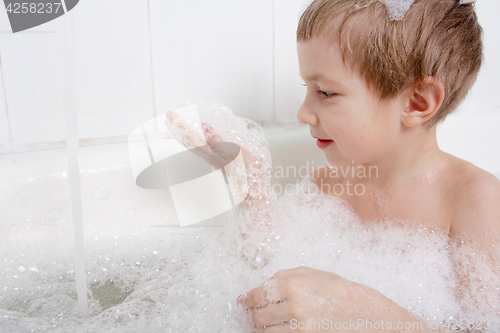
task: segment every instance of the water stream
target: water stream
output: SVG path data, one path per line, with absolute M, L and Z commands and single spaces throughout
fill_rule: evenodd
M 78 118 L 75 100 L 75 43 L 74 16 L 70 14 L 65 15 L 66 22 L 65 55 L 65 75 L 64 98 L 64 107 L 67 113 L 67 143 L 68 165 L 68 177 L 70 189 L 72 205 L 72 218 L 74 227 L 75 255 L 75 277 L 79 308 L 84 316 L 89 316 L 89 309 L 87 299 L 87 282 L 85 264 L 84 233 L 83 226 L 80 172 L 78 162 L 78 149 L 79 145 L 78 126 Z

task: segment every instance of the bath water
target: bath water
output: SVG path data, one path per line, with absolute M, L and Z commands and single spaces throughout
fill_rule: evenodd
M 80 310 L 83 315 L 88 315 L 87 290 L 87 283 L 85 269 L 85 259 L 84 236 L 82 210 L 81 185 L 80 172 L 78 162 L 78 150 L 79 146 L 78 125 L 78 117 L 75 100 L 76 96 L 75 85 L 75 75 L 76 69 L 75 65 L 74 24 L 73 20 L 66 18 L 67 34 L 65 49 L 66 66 L 65 70 L 66 80 L 64 98 L 64 107 L 66 111 L 67 121 L 67 136 L 68 172 L 68 178 L 71 195 L 72 215 L 72 219 L 74 228 L 75 274 L 78 301 Z
M 243 204 L 229 216 L 226 225 L 219 229 L 201 229 L 196 232 L 177 231 L 166 235 L 150 227 L 130 229 L 120 224 L 122 217 L 118 215 L 116 224 L 91 225 L 85 228 L 86 244 L 89 318 L 82 314 L 78 306 L 74 277 L 73 242 L 67 236 L 72 226 L 54 221 L 43 228 L 33 229 L 38 220 L 51 219 L 51 215 L 37 214 L 28 222 L 9 214 L 11 228 L 0 238 L 0 326 L 2 332 L 39 331 L 66 332 L 70 331 L 87 332 L 106 331 L 129 332 L 251 332 L 253 328 L 245 313 L 235 302 L 239 295 L 260 285 L 279 270 L 305 266 L 333 272 L 348 279 L 375 289 L 420 318 L 433 323 L 444 323 L 455 319 L 498 320 L 500 306 L 498 272 L 477 253 L 467 244 L 457 247 L 440 231 L 388 221 L 368 225 L 359 221 L 348 205 L 335 197 L 321 194 L 310 179 L 306 178 L 279 198 L 269 197 L 269 209 L 249 210 Z M 229 109 L 219 104 L 208 104 L 200 108 L 200 118 L 212 124 L 224 140 L 240 143 L 260 159 L 264 172 L 248 172 L 250 177 L 265 188 L 269 180 L 270 155 L 260 127 L 251 121 L 235 117 Z M 466 278 L 467 289 L 457 294 L 457 261 L 462 271 L 470 271 Z M 13 197 L 3 190 L 0 198 L 1 212 L 8 208 Z M 498 258 L 498 247 L 490 253 Z M 139 225 L 142 217 L 134 216 Z M 30 202 L 17 202 L 28 207 Z

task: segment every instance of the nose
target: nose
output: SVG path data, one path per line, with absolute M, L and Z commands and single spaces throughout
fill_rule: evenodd
M 316 114 L 313 110 L 313 108 L 309 105 L 307 96 L 299 109 L 297 113 L 297 118 L 300 122 L 304 124 L 308 124 L 311 126 L 316 126 L 319 124 L 319 120 Z

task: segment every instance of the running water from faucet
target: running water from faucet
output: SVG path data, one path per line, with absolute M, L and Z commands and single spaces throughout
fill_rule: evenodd
M 65 16 L 66 22 L 65 55 L 66 67 L 64 99 L 64 107 L 67 113 L 67 141 L 68 167 L 68 178 L 71 195 L 72 207 L 72 217 L 74 228 L 75 252 L 75 278 L 79 308 L 84 316 L 89 316 L 89 309 L 87 299 L 87 283 L 85 265 L 85 256 L 83 226 L 80 171 L 78 164 L 78 149 L 79 145 L 78 128 L 78 120 L 75 102 L 75 48 L 74 19 L 73 15 L 69 14 Z

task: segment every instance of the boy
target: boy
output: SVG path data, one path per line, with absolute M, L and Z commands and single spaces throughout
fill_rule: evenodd
M 381 1 L 365 0 L 315 0 L 301 17 L 297 33 L 299 66 L 308 91 L 297 118 L 307 125 L 332 167 L 319 169 L 312 175 L 316 184 L 325 193 L 335 195 L 335 185 L 362 184 L 366 190 L 364 195 L 348 195 L 345 190 L 339 196 L 350 204 L 363 222 L 402 221 L 408 224 L 422 224 L 445 233 L 456 243 L 466 242 L 485 254 L 495 245 L 500 234 L 500 183 L 497 178 L 469 163 L 441 151 L 436 142 L 436 125 L 455 109 L 473 84 L 480 68 L 482 55 L 481 31 L 472 4 L 463 4 L 456 0 L 418 0 L 411 6 L 402 20 L 390 20 L 387 7 Z M 327 319 L 333 322 L 347 322 L 361 318 L 377 322 L 386 321 L 407 323 L 419 320 L 373 289 L 354 283 L 332 273 L 302 267 L 279 272 L 270 280 L 279 292 L 278 302 L 266 296 L 266 285 L 258 287 L 237 301 L 249 310 L 254 324 L 264 332 L 293 332 L 302 329 L 297 324 Z M 354 174 L 337 172 L 340 168 L 354 165 L 378 168 L 378 177 L 358 177 Z M 423 331 L 432 329 L 425 324 L 407 331 Z M 402 327 L 380 328 L 376 331 L 401 331 Z M 458 280 L 465 281 L 467 272 L 457 272 Z M 353 331 L 352 327 L 341 327 L 341 331 Z

